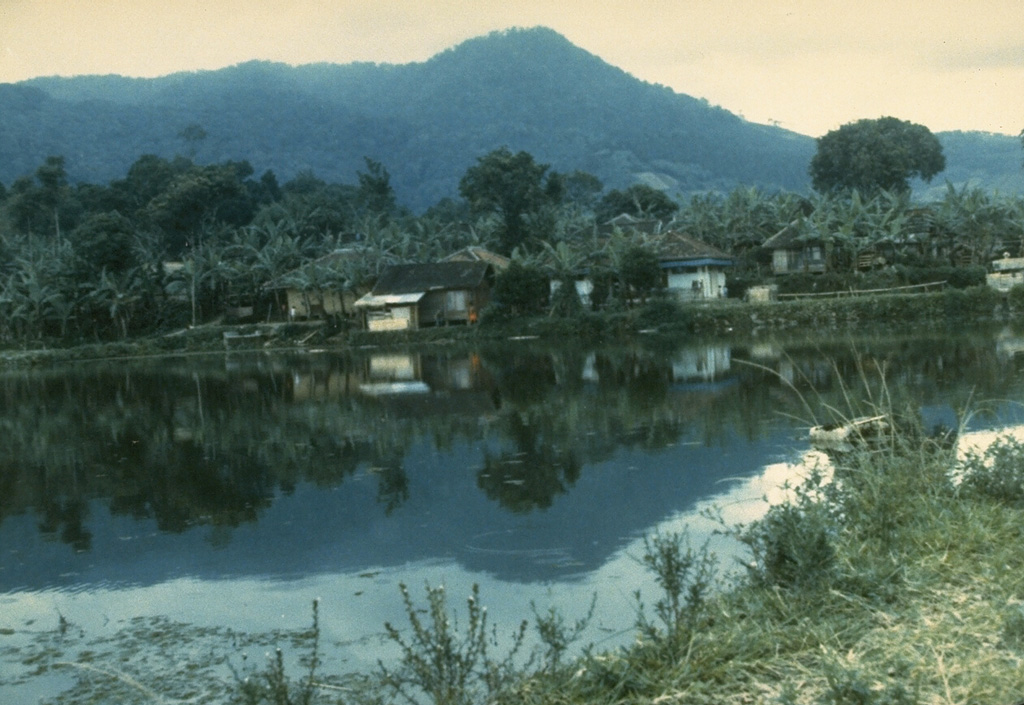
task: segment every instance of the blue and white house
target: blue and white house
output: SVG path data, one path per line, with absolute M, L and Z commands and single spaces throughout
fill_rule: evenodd
M 734 265 L 734 258 L 721 250 L 682 233 L 670 231 L 665 233 L 658 246 L 659 264 L 664 274 L 666 289 L 679 301 L 696 301 L 727 297 L 726 276 L 726 269 Z

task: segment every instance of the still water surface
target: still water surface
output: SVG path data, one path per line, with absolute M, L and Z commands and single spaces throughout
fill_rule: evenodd
M 384 622 L 404 623 L 399 582 L 421 597 L 424 584 L 444 584 L 457 604 L 477 582 L 493 623 L 513 628 L 532 608 L 555 605 L 571 619 L 582 616 L 597 592 L 597 613 L 585 640 L 613 646 L 629 638 L 637 590 L 650 591 L 652 582 L 636 561 L 644 534 L 688 527 L 697 542 L 710 537 L 718 554 L 742 558 L 738 548 L 715 536 L 700 509 L 718 505 L 730 521 L 757 517 L 773 473 L 807 449 L 806 428 L 830 407 L 847 410 L 850 400 L 886 393 L 921 410 L 926 423 L 957 424 L 965 408 L 991 410 L 971 416 L 973 426 L 1016 422 L 1024 385 L 1017 353 L 1024 340 L 1001 330 L 961 335 L 884 336 L 832 342 L 660 343 L 592 350 L 513 341 L 499 348 L 415 352 L 366 350 L 356 353 L 254 354 L 87 364 L 0 376 L 0 425 L 7 445 L 0 461 L 0 629 L 0 697 L 38 700 L 71 685 L 70 677 L 40 685 L 18 661 L 17 639 L 70 624 L 83 635 L 118 634 L 141 617 L 255 632 L 297 629 L 309 624 L 311 600 L 321 598 L 320 622 L 335 670 L 369 668 L 388 651 L 380 636 Z

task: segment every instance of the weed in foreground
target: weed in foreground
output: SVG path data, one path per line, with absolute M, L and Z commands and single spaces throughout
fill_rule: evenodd
M 524 620 L 512 637 L 511 644 L 501 658 L 494 658 L 490 652 L 501 645 L 496 630 L 488 631 L 486 608 L 480 604 L 478 586 L 474 584 L 467 606 L 465 632 L 460 634 L 457 616 L 449 614 L 445 587 L 426 585 L 427 606 L 424 620 L 414 603 L 406 586 L 399 584 L 410 628 L 407 635 L 389 623 L 385 624 L 386 636 L 401 648 L 401 656 L 397 665 L 392 668 L 379 661 L 381 681 L 385 686 L 411 703 L 419 703 L 424 696 L 436 705 L 466 705 L 494 698 L 512 685 L 518 676 L 516 658 L 523 644 L 528 623 Z
M 307 656 L 302 661 L 307 670 L 305 677 L 296 682 L 287 676 L 282 649 L 277 648 L 264 669 L 258 671 L 241 674 L 233 669 L 237 685 L 234 701 L 236 705 L 313 705 L 320 686 L 316 680 L 317 670 L 321 663 L 320 648 L 319 600 L 313 600 L 313 622 L 309 633 L 311 642 Z
M 816 466 L 805 483 L 793 489 L 794 501 L 771 506 L 761 519 L 749 526 L 733 529 L 734 536 L 750 550 L 752 559 L 748 566 L 749 579 L 756 585 L 790 588 L 815 588 L 830 585 L 838 569 L 837 547 L 837 527 L 834 514 L 823 501 L 825 478 Z
M 665 649 L 671 657 L 678 657 L 689 636 L 696 627 L 708 596 L 714 585 L 716 559 L 708 550 L 706 544 L 695 550 L 686 531 L 666 534 L 656 533 L 644 537 L 644 552 L 640 561 L 652 573 L 662 592 L 654 607 L 654 611 L 661 623 L 661 628 L 650 621 L 637 592 L 638 609 L 636 625 L 641 636 L 652 643 Z
M 561 612 L 552 606 L 543 614 L 538 611 L 536 605 L 531 603 L 536 630 L 543 646 L 541 655 L 544 665 L 544 669 L 549 673 L 555 672 L 562 666 L 562 659 L 572 644 L 576 642 L 587 628 L 593 617 L 597 602 L 596 592 L 591 601 L 587 614 L 570 625 L 566 623 L 565 619 Z

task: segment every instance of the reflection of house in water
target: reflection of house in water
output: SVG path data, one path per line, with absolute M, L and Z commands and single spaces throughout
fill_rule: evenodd
M 701 346 L 684 348 L 675 353 L 669 363 L 670 370 L 666 371 L 667 377 L 673 384 L 694 382 L 705 383 L 723 381 L 723 377 L 731 370 L 731 348 L 725 345 L 716 346 Z M 597 354 L 592 352 L 585 358 L 580 378 L 585 382 L 596 383 L 601 381 L 600 367 Z
M 492 413 L 497 407 L 494 382 L 482 365 L 478 354 L 469 354 L 452 356 L 431 354 L 395 352 L 381 352 L 343 362 L 325 357 L 319 366 L 296 367 L 289 374 L 290 394 L 292 402 L 338 400 L 344 398 L 361 398 L 387 404 L 396 410 L 403 406 L 409 407 L 409 414 L 443 414 Z
M 429 392 L 430 388 L 422 379 L 422 370 L 419 355 L 396 353 L 371 355 L 367 361 L 365 379 L 359 383 L 359 392 L 371 396 L 376 396 L 388 394 L 420 394 Z
M 392 412 L 405 416 L 453 414 L 458 415 L 485 415 L 494 412 L 498 406 L 494 383 L 482 365 L 479 356 L 473 353 L 456 356 L 388 352 L 370 355 L 365 360 L 363 377 L 358 386 L 360 393 L 388 406 Z
M 296 370 L 291 373 L 291 400 L 295 402 L 338 399 L 351 395 L 358 384 L 358 377 L 350 371 L 333 367 Z
M 999 360 L 1003 362 L 1007 362 L 1013 360 L 1016 356 L 1024 354 L 1024 336 L 1016 335 L 1008 328 L 1001 331 L 996 337 L 996 355 Z
M 727 346 L 703 346 L 683 349 L 676 353 L 672 360 L 672 377 L 674 382 L 710 382 L 718 380 L 730 369 L 731 357 L 731 349 Z
M 809 385 L 813 388 L 824 389 L 831 385 L 835 371 L 832 363 L 826 359 L 815 358 L 809 361 L 800 361 L 793 358 L 780 346 L 774 343 L 756 343 L 749 350 L 750 358 L 765 369 L 774 372 L 788 387 Z

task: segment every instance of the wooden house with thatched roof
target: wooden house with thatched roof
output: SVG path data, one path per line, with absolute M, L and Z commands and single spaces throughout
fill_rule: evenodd
M 471 324 L 477 322 L 480 311 L 489 301 L 494 278 L 494 266 L 484 261 L 465 262 L 453 261 L 433 263 L 393 265 L 385 269 L 370 292 L 355 302 L 355 308 L 362 313 L 365 326 L 370 331 L 405 330 L 434 325 L 446 325 L 452 323 Z
M 351 280 L 352 272 L 356 264 L 365 256 L 358 248 L 343 248 L 304 264 L 296 269 L 286 273 L 266 285 L 266 289 L 275 292 L 282 310 L 289 319 L 321 318 L 353 315 L 355 302 L 360 294 L 358 283 Z M 364 285 L 362 291 L 367 291 Z
M 763 243 L 763 247 L 772 251 L 772 266 L 773 274 L 778 275 L 802 272 L 822 273 L 826 271 L 826 264 L 824 243 L 820 237 L 807 237 L 801 220 L 794 220 Z

